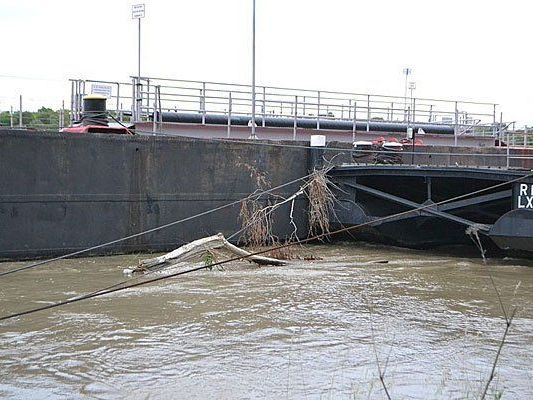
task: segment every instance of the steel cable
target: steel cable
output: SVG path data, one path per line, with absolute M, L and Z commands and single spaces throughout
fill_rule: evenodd
M 313 174 L 309 174 L 267 190 L 261 191 L 257 193 L 252 193 L 246 197 L 224 205 L 178 220 L 166 224 L 144 231 L 111 241 L 100 244 L 53 258 L 41 261 L 22 267 L 0 273 L 0 277 L 14 273 L 30 269 L 56 261 L 67 258 L 73 257 L 82 254 L 105 247 L 160 230 L 207 215 L 214 212 L 236 205 L 250 198 L 258 198 L 263 195 L 298 182 L 307 178 Z
M 209 265 L 201 266 L 187 270 L 181 271 L 120 287 L 114 287 L 116 284 L 107 289 L 105 289 L 62 301 L 0 317 L 0 321 L 6 320 L 73 303 L 88 299 L 106 295 L 112 293 L 168 279 L 190 273 L 235 261 L 245 259 L 249 257 L 266 253 L 271 251 L 289 247 L 298 244 L 303 244 L 341 233 L 350 231 L 355 229 L 391 219 L 400 216 L 418 212 L 424 209 L 444 204 L 484 192 L 522 180 L 533 176 L 533 172 L 529 174 L 504 182 L 445 200 L 435 203 L 429 204 L 413 209 L 390 215 L 349 227 L 344 228 L 331 232 L 324 233 L 296 242 L 290 242 L 268 249 L 264 249 L 250 254 L 246 256 L 240 256 L 213 263 Z

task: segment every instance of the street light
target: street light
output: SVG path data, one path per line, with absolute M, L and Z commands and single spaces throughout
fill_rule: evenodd
M 138 63 L 137 80 L 136 106 L 135 108 L 136 112 L 135 121 L 140 120 L 140 102 L 142 101 L 141 94 L 141 84 L 140 80 L 141 74 L 141 19 L 145 17 L 145 4 L 136 4 L 132 6 L 132 19 L 138 19 Z

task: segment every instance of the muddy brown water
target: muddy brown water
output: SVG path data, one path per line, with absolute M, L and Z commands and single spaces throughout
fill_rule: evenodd
M 490 270 L 506 306 L 518 308 L 487 398 L 533 399 L 533 266 L 524 260 L 490 260 L 486 266 L 477 258 L 461 258 L 361 244 L 308 246 L 304 252 L 322 256 L 323 260 L 294 262 L 284 267 L 255 267 L 244 264 L 227 265 L 224 270 L 202 271 L 11 320 L 0 322 L 0 398 L 38 398 L 241 399 L 259 398 L 278 399 L 381 399 L 385 396 L 379 380 L 376 353 L 384 372 L 384 379 L 393 399 L 421 399 L 478 398 L 488 377 L 505 325 L 500 306 L 487 274 Z M 63 260 L 37 269 L 0 278 L 0 316 L 83 294 L 123 280 L 122 269 L 136 263 L 140 255 Z M 2 263 L 1 272 L 26 263 Z

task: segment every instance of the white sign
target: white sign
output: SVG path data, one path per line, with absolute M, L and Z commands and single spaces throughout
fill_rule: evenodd
M 96 94 L 101 95 L 109 99 L 112 97 L 112 87 L 111 85 L 97 84 L 92 84 L 91 87 L 91 94 Z
M 140 19 L 145 17 L 145 4 L 135 4 L 137 5 L 132 5 L 132 19 Z
M 533 209 L 533 185 L 531 184 L 521 183 L 518 188 L 517 201 L 517 208 L 522 208 Z

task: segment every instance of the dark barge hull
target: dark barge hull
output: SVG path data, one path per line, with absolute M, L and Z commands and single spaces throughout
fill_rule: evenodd
M 70 134 L 0 130 L 0 259 L 27 259 L 61 255 L 121 238 L 238 201 L 256 190 L 257 173 L 265 174 L 273 187 L 306 176 L 308 169 L 308 153 L 300 149 L 260 146 L 198 139 L 98 134 Z M 89 253 L 94 255 L 171 250 L 186 242 L 221 232 L 228 236 L 240 229 L 239 213 L 240 203 L 207 215 L 148 234 L 113 244 Z M 298 198 L 294 218 L 302 232 L 306 232 L 306 201 Z M 288 218 L 275 217 L 274 233 L 282 238 L 293 231 Z M 301 183 L 297 182 L 277 191 L 278 195 L 288 196 L 298 190 Z M 279 212 L 288 215 L 290 204 Z
M 305 176 L 316 160 L 316 154 L 303 146 L 271 146 L 264 143 L 246 143 L 159 136 L 92 134 L 68 134 L 6 130 L 0 130 L 0 259 L 26 259 L 62 255 L 128 236 L 241 200 L 257 189 L 257 173 L 265 174 L 273 187 Z M 505 182 L 524 175 L 525 171 L 490 168 L 425 167 L 358 165 L 336 168 L 330 172 L 331 178 L 343 189 L 337 194 L 341 202 L 332 221 L 334 227 L 352 226 L 411 209 L 396 198 L 417 204 L 430 200 L 436 202 Z M 453 207 L 439 210 L 455 216 L 455 221 L 424 212 L 350 231 L 350 238 L 384 242 L 408 247 L 429 248 L 446 245 L 465 244 L 473 246 L 461 220 L 467 220 L 491 226 L 513 208 L 510 186 L 483 193 L 486 197 L 473 203 L 456 203 Z M 92 255 L 171 250 L 182 243 L 219 232 L 229 235 L 240 229 L 239 203 L 202 217 L 91 251 Z M 415 160 L 466 164 L 470 157 L 459 148 L 431 148 L 443 154 L 430 160 L 427 155 L 417 155 Z M 282 239 L 294 231 L 289 219 L 290 207 L 288 203 L 274 218 L 274 233 Z M 300 238 L 307 234 L 307 202 L 299 198 L 293 214 Z M 512 216 L 498 233 L 501 243 L 512 243 L 516 218 Z M 352 162 L 351 152 L 334 149 L 326 155 L 339 163 Z M 286 197 L 296 192 L 302 183 L 296 182 L 275 193 Z M 527 247 L 533 241 L 528 237 L 522 237 L 520 247 Z M 499 149 L 478 149 L 490 156 Z M 486 161 L 497 163 L 504 159 L 488 156 Z M 487 245 L 495 245 L 486 235 L 480 235 Z M 331 143 L 336 149 L 343 144 Z M 389 194 L 380 197 L 376 192 Z M 526 226 L 522 231 L 533 231 Z M 458 153 L 452 156 L 445 152 Z
M 364 224 L 361 228 L 354 229 L 344 236 L 351 239 L 385 243 L 405 247 L 420 249 L 467 245 L 472 247 L 474 238 L 466 232 L 470 226 L 477 232 L 483 246 L 490 254 L 533 255 L 533 239 L 527 236 L 533 225 L 527 225 L 522 228 L 524 236 L 516 238 L 516 228 L 507 229 L 513 234 L 506 237 L 492 229 L 504 216 L 512 214 L 517 183 L 505 183 L 529 175 L 531 171 L 491 168 L 435 167 L 385 165 L 355 165 L 340 167 L 331 172 L 332 178 L 341 190 L 337 191 L 337 195 L 342 201 L 337 205 L 332 223 L 335 228 L 349 227 Z M 532 210 L 521 210 L 528 218 L 521 214 L 520 221 L 531 220 Z M 440 205 L 431 205 L 455 198 L 459 199 Z M 417 207 L 428 207 L 424 210 L 407 213 Z M 406 214 L 393 218 L 385 217 L 399 213 Z M 495 189 L 484 190 L 498 185 Z

